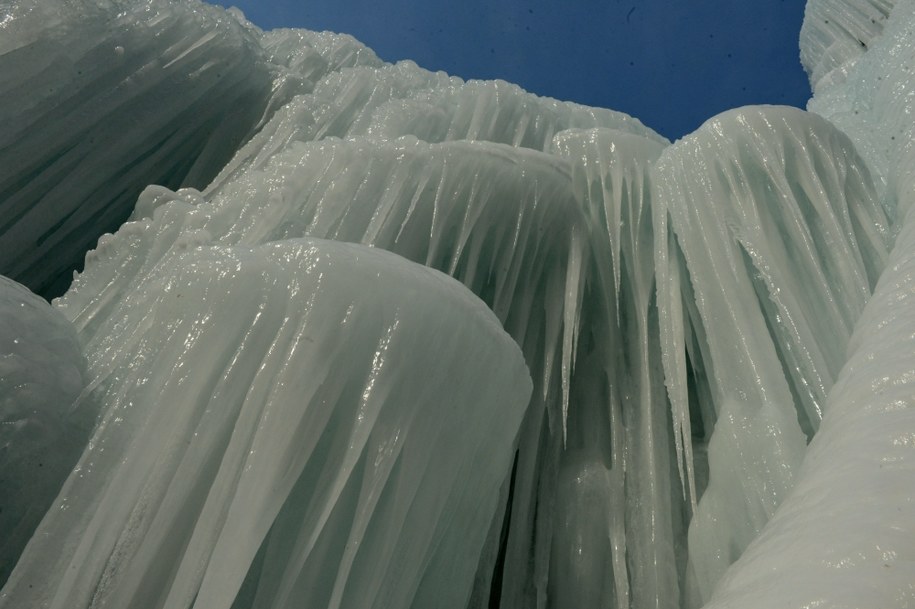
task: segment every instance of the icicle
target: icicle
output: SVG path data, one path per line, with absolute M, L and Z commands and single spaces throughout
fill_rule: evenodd
M 615 601 L 654 606 L 673 607 L 679 602 L 668 459 L 670 429 L 665 416 L 667 406 L 660 372 L 660 346 L 652 339 L 654 278 L 651 198 L 647 171 L 660 152 L 661 146 L 645 139 L 610 130 L 568 131 L 557 135 L 553 144 L 558 153 L 573 162 L 573 190 L 591 219 L 592 248 L 599 266 L 609 264 L 609 272 L 599 271 L 591 278 L 593 294 L 587 305 L 589 326 L 607 328 L 607 337 L 597 334 L 591 340 L 609 342 L 597 350 L 608 372 L 610 404 L 597 409 L 585 399 L 575 404 L 581 426 L 597 425 L 596 415 L 608 416 L 613 445 L 612 468 L 608 471 L 607 486 L 625 495 L 625 501 L 607 502 L 608 540 L 614 548 L 611 564 L 618 587 Z M 573 456 L 562 459 L 566 467 L 576 468 Z M 555 590 L 560 598 L 572 598 L 566 591 Z M 580 582 L 585 587 L 599 584 Z
M 701 599 L 706 600 L 715 582 L 771 516 L 789 488 L 804 453 L 804 432 L 811 436 L 819 424 L 820 408 L 841 364 L 850 326 L 861 310 L 873 279 L 864 260 L 879 260 L 887 248 L 881 237 L 887 223 L 871 189 L 844 176 L 866 173 L 850 142 L 825 121 L 795 109 L 769 107 L 737 109 L 708 121 L 700 130 L 665 150 L 654 169 L 653 180 L 687 267 L 694 305 L 688 305 L 691 326 L 705 328 L 697 338 L 713 405 L 713 421 L 703 412 L 703 427 L 715 426 L 708 445 L 709 484 L 694 513 L 689 536 L 690 571 L 695 575 Z M 668 310 L 662 322 L 673 330 L 665 346 L 676 432 L 684 441 L 683 370 L 677 360 L 676 295 L 662 296 Z M 658 267 L 670 274 L 676 245 L 667 243 L 667 262 Z
M 654 259 L 656 274 L 657 296 L 662 357 L 662 362 L 674 429 L 674 438 L 678 468 L 684 499 L 690 502 L 691 514 L 696 512 L 697 500 L 692 445 L 692 437 L 687 389 L 686 348 L 679 269 L 675 238 L 668 230 L 669 214 L 660 197 L 655 196 L 653 220 L 655 244 Z
M 574 364 L 574 355 L 577 344 L 580 312 L 584 282 L 584 276 L 587 271 L 583 266 L 584 247 L 579 227 L 574 227 L 571 235 L 566 273 L 565 299 L 563 305 L 563 316 L 562 365 L 561 373 L 562 379 L 562 417 L 563 445 L 567 440 L 567 424 L 569 404 L 570 382 Z

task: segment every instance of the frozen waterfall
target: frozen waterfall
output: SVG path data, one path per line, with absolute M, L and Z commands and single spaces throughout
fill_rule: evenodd
M 277 609 L 296 607 L 456 609 L 909 607 L 915 600 L 915 219 L 910 213 L 915 179 L 915 0 L 809 0 L 799 47 L 815 93 L 808 110 L 759 105 L 727 111 L 673 144 L 625 113 L 537 97 L 505 81 L 466 81 L 404 62 L 388 64 L 350 36 L 296 30 L 262 31 L 242 15 L 193 0 L 18 0 L 0 18 L 0 202 L 0 376 L 0 608 Z

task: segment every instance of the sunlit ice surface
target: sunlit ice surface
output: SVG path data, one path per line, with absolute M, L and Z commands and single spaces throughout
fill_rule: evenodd
M 915 312 L 915 220 L 911 220 L 915 1 L 810 0 L 799 45 L 814 93 L 809 110 L 757 105 L 724 112 L 673 144 L 628 114 L 534 96 L 504 81 L 465 81 L 406 62 L 387 64 L 350 36 L 297 30 L 262 31 L 238 13 L 194 1 L 14 3 L 0 22 L 0 175 L 0 288 L 2 513 L 0 607 L 657 607 L 907 607 L 915 600 L 915 454 Z M 22 285 L 56 300 L 49 306 Z

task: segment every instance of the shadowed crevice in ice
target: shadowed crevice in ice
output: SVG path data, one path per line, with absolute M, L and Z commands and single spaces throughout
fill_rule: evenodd
M 268 36 L 222 9 L 194 1 L 119 2 L 115 7 L 87 0 L 51 2 L 26 1 L 14 4 L 0 26 L 0 103 L 0 241 L 0 271 L 47 297 L 60 295 L 69 285 L 72 273 L 101 234 L 115 230 L 128 217 L 140 191 L 148 184 L 205 187 L 239 147 L 273 111 L 294 95 L 307 92 L 328 72 L 375 56 L 350 38 L 316 34 L 293 36 L 295 50 L 281 31 Z
M 844 363 L 848 339 L 885 262 L 889 239 L 888 225 L 864 164 L 847 138 L 821 118 L 792 108 L 754 107 L 731 111 L 710 120 L 700 130 L 664 151 L 653 172 L 657 196 L 677 243 L 668 256 L 682 250 L 686 279 L 691 283 L 691 303 L 672 290 L 661 296 L 661 339 L 666 342 L 665 369 L 676 425 L 684 440 L 690 437 L 693 404 L 687 405 L 685 363 L 676 356 L 684 350 L 676 328 L 688 324 L 701 349 L 688 355 L 693 362 L 701 361 L 705 375 L 695 379 L 708 402 L 698 409 L 708 452 L 709 482 L 689 525 L 689 577 L 697 588 L 689 593 L 705 601 L 721 574 L 765 524 L 793 484 L 793 476 L 804 455 L 805 439 L 818 429 L 827 395 Z M 671 273 L 680 272 L 675 265 L 663 262 Z

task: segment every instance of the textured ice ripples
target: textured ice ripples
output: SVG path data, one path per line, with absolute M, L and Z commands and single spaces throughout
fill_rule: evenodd
M 126 36 L 143 40 L 160 25 L 174 38 L 175 61 L 149 69 L 192 71 L 191 57 L 227 60 L 222 45 L 235 49 L 238 101 L 187 81 L 233 133 L 196 131 L 180 154 L 154 145 L 148 154 L 193 170 L 134 176 L 129 202 L 145 184 L 128 223 L 101 239 L 68 292 L 54 304 L 72 323 L 88 363 L 84 410 L 101 409 L 93 438 L 0 597 L 2 606 L 283 607 L 303 599 L 320 606 L 560 607 L 829 606 L 902 606 L 911 597 L 909 473 L 911 350 L 906 299 L 911 289 L 908 171 L 911 2 L 811 0 L 800 45 L 816 94 L 810 107 L 842 127 L 795 109 L 753 106 L 724 113 L 674 145 L 625 114 L 535 97 L 508 83 L 465 81 L 403 62 L 389 66 L 349 37 L 293 30 L 261 31 L 237 13 L 164 1 L 123 5 L 145 16 Z M 81 27 L 109 41 L 104 4 L 94 14 L 30 24 L 28 11 L 14 16 L 37 47 Z M 98 234 L 111 197 L 66 212 Z M 78 172 L 35 174 L 38 185 L 78 179 Z M 66 221 L 38 228 L 66 242 Z M 221 115 L 231 107 L 245 108 L 244 121 Z M 60 136 L 85 144 L 76 128 Z

